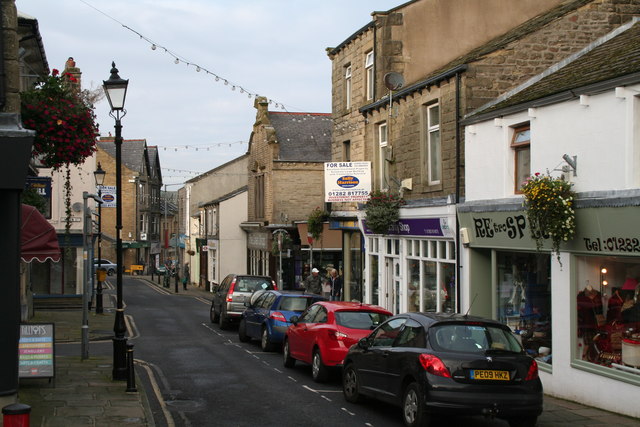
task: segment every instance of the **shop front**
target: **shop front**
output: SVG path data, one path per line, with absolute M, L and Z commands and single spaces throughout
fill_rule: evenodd
M 365 302 L 381 306 L 395 313 L 423 311 L 456 312 L 458 305 L 458 288 L 456 278 L 456 268 L 455 216 L 444 211 L 438 216 L 411 218 L 403 218 L 385 235 L 375 235 L 364 225 L 367 280 L 365 282 Z M 411 214 L 419 214 L 415 210 Z
M 561 246 L 560 255 L 552 254 L 547 246 L 539 252 L 531 238 L 526 215 L 520 203 L 508 202 L 490 206 L 485 203 L 467 203 L 459 206 L 458 211 L 463 248 L 460 255 L 463 308 L 473 314 L 491 317 L 508 324 L 521 341 L 527 352 L 538 361 L 546 393 L 615 412 L 636 417 L 640 416 L 636 398 L 640 384 L 640 305 L 638 300 L 640 272 L 640 235 L 636 220 L 640 215 L 637 198 L 594 199 L 577 202 L 575 238 Z

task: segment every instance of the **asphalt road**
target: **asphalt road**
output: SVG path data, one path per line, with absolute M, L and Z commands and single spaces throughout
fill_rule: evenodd
M 209 302 L 205 299 L 171 292 L 142 280 L 126 277 L 124 281 L 125 313 L 132 330 L 129 342 L 135 345 L 136 372 L 141 379 L 137 386 L 145 388 L 152 410 L 156 426 L 293 426 L 403 426 L 399 408 L 369 400 L 362 404 L 352 404 L 345 401 L 342 395 L 340 373 L 336 371 L 326 384 L 316 384 L 311 378 L 310 367 L 299 362 L 293 369 L 283 368 L 282 352 L 266 353 L 261 350 L 258 342 L 239 343 L 236 329 L 222 331 L 209 320 Z M 496 427 L 509 425 L 501 420 L 490 420 L 480 417 L 441 420 L 440 425 L 490 426 Z M 111 354 L 111 343 L 92 344 L 92 353 Z

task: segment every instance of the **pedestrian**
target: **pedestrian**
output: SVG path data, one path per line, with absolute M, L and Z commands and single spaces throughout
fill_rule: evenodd
M 189 263 L 185 263 L 183 269 L 184 267 L 183 280 L 182 278 L 183 285 L 183 289 L 186 290 L 190 280 L 190 276 Z
M 334 268 L 330 272 L 330 279 L 329 279 L 331 287 L 330 296 L 330 301 L 340 301 L 342 296 L 343 280 L 338 274 L 338 270 Z
M 311 274 L 305 279 L 304 284 L 306 292 L 319 295 L 322 295 L 322 283 L 321 278 L 319 275 L 319 271 L 317 268 L 313 268 Z

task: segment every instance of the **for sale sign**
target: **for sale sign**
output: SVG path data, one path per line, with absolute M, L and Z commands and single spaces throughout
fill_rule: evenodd
M 369 199 L 369 195 L 371 191 L 371 162 L 326 162 L 324 171 L 325 185 L 325 202 L 365 202 Z

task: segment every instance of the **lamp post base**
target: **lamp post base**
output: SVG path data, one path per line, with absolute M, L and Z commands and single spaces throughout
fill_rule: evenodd
M 127 380 L 128 371 L 127 366 L 126 358 L 127 346 L 127 338 L 121 337 L 123 338 L 113 337 L 113 364 L 112 379 L 115 380 L 122 381 Z

